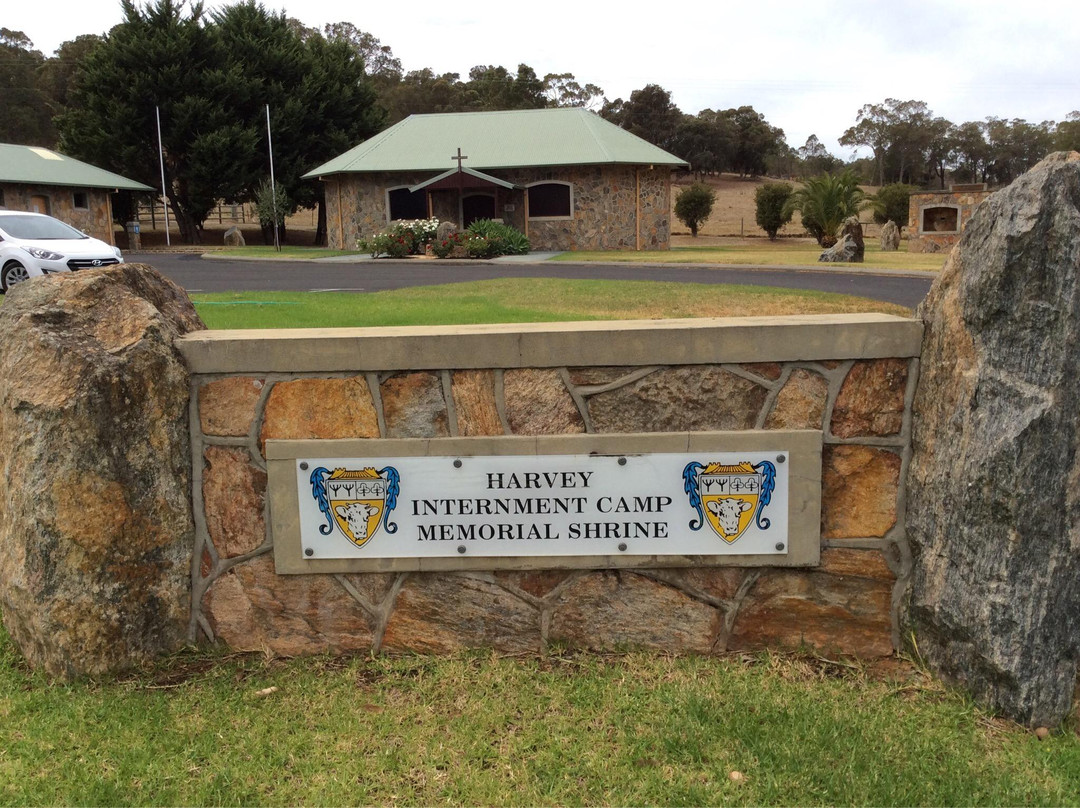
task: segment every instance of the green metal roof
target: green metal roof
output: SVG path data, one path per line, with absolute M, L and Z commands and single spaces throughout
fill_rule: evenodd
M 0 144 L 0 182 L 6 182 L 141 191 L 154 191 L 151 187 L 48 149 L 12 144 Z
M 413 115 L 305 175 L 309 178 L 341 173 L 429 170 L 440 171 L 458 165 L 452 156 L 460 146 L 469 168 L 480 170 L 507 168 L 621 163 L 642 165 L 685 166 L 686 162 L 605 120 L 595 113 L 579 108 Z

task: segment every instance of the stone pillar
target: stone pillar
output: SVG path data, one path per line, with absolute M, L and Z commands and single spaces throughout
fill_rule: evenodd
M 173 650 L 186 640 L 189 610 L 191 557 L 194 533 L 190 493 L 189 382 L 186 368 L 173 343 L 177 336 L 204 327 L 183 291 L 148 266 L 123 264 L 112 267 L 36 279 L 14 287 L 0 308 L 0 598 L 5 626 L 31 665 L 58 676 L 96 675 L 125 668 Z
M 981 700 L 1023 724 L 1051 726 L 1063 720 L 1072 702 L 1080 653 L 1080 245 L 1080 153 L 1054 154 L 979 207 L 919 312 L 925 324 L 921 377 L 914 405 L 913 455 L 908 482 L 908 533 L 915 555 L 907 619 L 921 654 L 936 671 L 965 685 Z

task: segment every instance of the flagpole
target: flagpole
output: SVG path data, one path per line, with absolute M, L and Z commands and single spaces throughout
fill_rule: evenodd
M 169 227 L 168 206 L 166 193 L 164 163 L 161 130 L 159 107 L 155 106 L 155 110 L 157 125 L 157 131 L 159 147 L 159 156 L 161 176 L 162 197 L 165 223 L 165 231 L 167 246 L 171 246 Z
M 270 112 L 269 105 L 266 103 L 266 114 L 268 145 L 270 164 L 270 171 L 274 225 L 274 242 L 276 251 L 280 251 L 279 235 L 277 218 L 276 197 L 276 187 L 274 173 L 274 167 L 270 119 Z

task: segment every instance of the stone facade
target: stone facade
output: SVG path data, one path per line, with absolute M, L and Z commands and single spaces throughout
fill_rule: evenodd
M 191 640 L 222 641 L 231 648 L 281 654 L 357 651 L 434 652 L 485 646 L 509 653 L 539 652 L 550 644 L 592 649 L 635 647 L 698 653 L 798 647 L 865 657 L 888 655 L 900 644 L 896 608 L 907 584 L 911 559 L 904 531 L 904 475 L 910 452 L 910 411 L 918 365 L 911 355 L 856 359 L 846 354 L 758 362 L 596 365 L 568 350 L 556 366 L 389 368 L 360 364 L 351 371 L 266 372 L 266 366 L 202 372 L 192 367 L 197 414 L 192 418 L 197 539 L 194 568 Z M 676 569 L 562 570 L 277 575 L 274 571 L 263 447 L 265 439 L 314 436 L 328 438 L 559 434 L 795 428 L 823 431 L 821 562 L 816 568 L 693 567 Z M 605 341 L 634 341 L 615 325 Z M 231 490 L 222 485 L 222 473 L 234 480 Z M 496 345 L 476 356 L 500 355 Z M 718 342 L 702 334 L 703 346 Z
M 33 197 L 45 197 L 47 209 L 39 212 L 46 213 L 110 245 L 115 245 L 110 192 L 103 189 L 9 183 L 1 183 L 0 188 L 1 206 L 11 210 L 33 211 Z M 85 195 L 86 207 L 75 207 L 76 195 Z
M 550 181 L 571 184 L 574 214 L 566 219 L 527 219 L 524 189 L 466 189 L 465 193 L 494 194 L 496 215 L 528 236 L 533 250 L 667 250 L 670 243 L 671 182 L 669 169 L 644 166 L 605 165 L 484 171 L 490 175 L 521 186 Z M 389 226 L 387 190 L 417 184 L 431 177 L 433 172 L 374 173 L 336 175 L 324 180 L 330 245 L 339 249 L 353 249 L 358 238 L 367 237 Z M 441 220 L 461 223 L 457 190 L 437 190 L 429 192 L 430 213 Z
M 908 252 L 947 252 L 958 242 L 976 207 L 991 194 L 984 190 L 951 190 L 911 194 L 909 202 L 909 218 L 907 224 Z M 935 217 L 935 209 L 941 209 L 943 216 Z

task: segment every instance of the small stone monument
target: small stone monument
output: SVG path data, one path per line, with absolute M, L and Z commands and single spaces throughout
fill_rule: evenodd
M 857 216 L 851 216 L 844 221 L 841 232 L 841 238 L 848 235 L 852 240 L 855 246 L 852 258 L 846 260 L 859 263 L 864 262 L 865 248 L 863 229 L 861 224 Z
M 844 233 L 836 244 L 822 252 L 819 257 L 819 262 L 831 263 L 834 262 L 854 262 L 857 249 L 857 244 L 849 233 Z
M 900 241 L 900 230 L 896 223 L 890 220 L 883 227 L 880 236 L 880 247 L 882 252 L 890 252 L 898 250 Z
M 238 227 L 234 226 L 226 231 L 224 235 L 224 242 L 226 246 L 233 247 L 241 247 L 246 246 L 246 242 L 242 233 Z
M 442 221 L 438 226 L 436 233 L 436 240 L 440 242 L 448 238 L 452 235 L 458 232 L 458 227 L 454 222 L 448 221 Z

